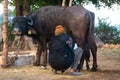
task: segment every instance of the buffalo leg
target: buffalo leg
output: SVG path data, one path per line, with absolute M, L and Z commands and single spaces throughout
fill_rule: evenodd
M 43 66 L 46 67 L 47 63 L 47 49 L 45 49 L 43 55 Z
M 90 60 L 90 52 L 89 48 L 90 50 L 89 45 L 87 41 L 85 44 L 86 49 L 85 52 L 85 59 L 84 59 L 86 62 L 86 66 L 87 70 L 90 70 L 89 64 Z
M 87 59 L 85 54 L 89 54 L 85 51 L 84 51 L 81 59 L 79 64 L 77 68 L 78 70 L 79 71 L 83 69 L 84 61 L 86 61 L 86 66 L 87 70 L 90 70 L 89 64 L 89 60 Z
M 90 70 L 89 63 L 91 61 L 87 58 L 83 59 L 86 61 L 86 66 L 87 70 Z M 89 50 L 85 52 L 87 53 L 85 54 L 89 55 L 89 59 L 90 58 L 90 54 Z
M 80 73 L 80 69 L 81 71 L 83 69 L 84 59 L 84 52 L 80 60 L 80 64 L 79 62 L 77 69 Z
M 87 62 L 90 62 L 86 60 L 86 66 L 87 70 L 90 70 L 89 63 Z
M 84 45 L 79 42 L 83 42 L 82 41 L 76 40 L 77 46 L 82 48 L 83 49 L 83 53 L 79 63 L 77 69 L 78 71 L 82 70 L 84 62 L 84 54 L 85 56 L 84 51 Z
M 83 68 L 84 60 L 86 61 L 86 67 L 88 71 L 90 69 L 89 65 L 89 61 L 90 55 L 89 46 L 88 42 L 86 42 L 84 41 L 81 47 L 82 47 L 83 51 L 83 53 L 82 57 L 78 66 L 78 69 L 79 71 Z
M 89 41 L 91 52 L 92 52 L 93 60 L 93 66 L 91 70 L 93 71 L 97 71 L 97 48 L 94 37 L 89 38 L 90 40 L 89 39 L 90 43 Z
M 40 59 L 42 52 L 40 44 L 39 43 L 37 50 L 35 58 L 35 62 L 32 64 L 35 66 L 40 66 Z

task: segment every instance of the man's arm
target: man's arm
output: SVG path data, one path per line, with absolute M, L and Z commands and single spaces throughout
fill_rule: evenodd
M 74 43 L 72 38 L 70 37 L 66 42 L 71 49 L 73 50 L 74 48 Z

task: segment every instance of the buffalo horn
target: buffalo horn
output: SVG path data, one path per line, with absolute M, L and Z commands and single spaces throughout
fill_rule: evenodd
M 33 25 L 33 21 L 32 18 L 27 18 L 27 22 L 31 27 Z

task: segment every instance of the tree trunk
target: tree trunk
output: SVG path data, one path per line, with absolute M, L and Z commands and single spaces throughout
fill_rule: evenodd
M 65 5 L 66 0 L 62 0 L 62 6 L 66 6 Z
M 72 1 L 74 0 L 69 0 L 69 5 L 67 6 L 71 7 L 72 5 Z M 62 6 L 66 6 L 65 5 L 66 0 L 62 0 Z
M 22 16 L 23 15 L 23 11 L 22 4 L 21 6 L 19 0 L 14 0 L 15 2 L 15 10 L 16 16 Z
M 72 5 L 72 1 L 74 0 L 69 0 L 69 7 L 73 6 Z
M 15 8 L 16 16 L 26 16 L 28 13 L 30 9 L 29 4 L 29 0 L 15 0 Z
M 7 67 L 7 65 L 8 59 L 7 61 L 8 57 L 8 37 L 7 33 L 8 21 L 8 1 L 6 0 L 3 1 L 4 6 L 3 11 L 4 9 L 3 13 L 4 11 L 3 20 L 3 25 L 2 29 L 3 43 L 3 51 L 2 54 L 3 52 L 2 57 L 2 66 L 3 68 Z
M 61 5 L 61 0 L 58 0 L 58 5 Z
M 26 16 L 29 12 L 30 11 L 29 2 L 28 0 L 24 0 L 23 9 L 23 15 Z
M 29 0 L 15 0 L 15 6 L 16 16 L 26 16 L 29 12 L 30 11 Z M 22 36 L 22 40 L 19 47 L 21 48 L 19 49 L 30 50 L 32 50 L 30 49 L 35 50 L 34 44 L 33 43 L 30 37 L 28 37 L 24 36 L 23 38 Z M 16 42 L 20 42 L 17 40 L 19 40 L 19 36 L 15 36 L 15 38 L 13 42 L 12 43 L 12 48 L 15 48 L 16 46 Z M 23 41 L 25 42 L 22 42 Z

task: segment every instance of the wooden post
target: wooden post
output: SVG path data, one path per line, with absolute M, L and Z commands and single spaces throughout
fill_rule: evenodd
M 8 36 L 7 32 L 8 28 L 8 0 L 3 0 L 3 13 L 4 11 L 3 20 L 2 32 L 3 40 L 3 45 L 2 58 L 2 65 L 0 65 L 4 68 L 8 66 L 7 65 L 8 59 L 7 61 L 8 57 Z

